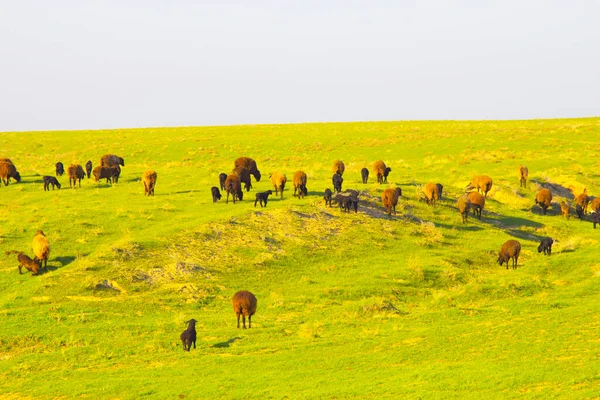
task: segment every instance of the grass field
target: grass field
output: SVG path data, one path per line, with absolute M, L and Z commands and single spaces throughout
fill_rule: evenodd
M 10 157 L 22 175 L 23 183 L 0 187 L 0 398 L 191 398 L 371 398 L 596 398 L 600 396 L 600 269 L 598 246 L 600 234 L 589 221 L 561 218 L 558 202 L 573 199 L 565 187 L 587 188 L 591 196 L 600 193 L 600 119 L 487 122 L 389 122 L 132 129 L 104 131 L 1 133 L 0 157 Z M 55 162 L 97 164 L 102 154 L 115 153 L 126 159 L 118 185 L 83 180 L 81 188 L 70 190 L 66 176 L 59 178 L 64 188 L 44 193 L 42 175 L 53 175 Z M 218 173 L 229 172 L 238 156 L 254 157 L 263 177 L 239 204 L 211 203 L 210 186 L 218 186 Z M 455 203 L 474 174 L 488 174 L 495 180 L 481 221 L 472 218 L 463 226 Z M 346 214 L 324 205 L 321 193 L 331 185 L 331 165 L 336 158 L 345 161 L 344 187 L 362 191 L 359 213 Z M 31 241 L 38 228 L 45 232 L 52 246 L 48 272 L 38 276 L 18 275 L 16 257 L 3 252 L 17 249 L 32 255 Z M 237 330 L 231 295 L 246 288 L 259 298 L 252 330 Z M 273 195 L 266 208 L 254 207 L 254 192 L 270 189 L 269 173 L 286 172 L 289 181 L 282 201 Z M 387 185 L 360 184 L 360 169 L 380 159 L 392 168 Z M 519 239 L 523 248 L 516 271 L 496 264 L 498 249 L 507 239 Z M 397 184 L 403 189 L 397 216 L 388 217 L 381 206 L 381 191 Z M 434 210 L 420 199 L 420 186 L 430 181 L 444 184 L 444 200 Z M 198 349 L 183 353 L 179 337 L 190 317 L 197 319 Z M 546 217 L 533 202 L 541 186 L 552 185 L 555 204 Z M 291 176 L 299 168 L 308 174 L 308 198 L 292 198 Z M 155 197 L 144 197 L 140 176 L 148 168 L 158 173 Z M 558 238 L 550 258 L 537 253 L 540 237 Z M 520 188 L 516 170 L 524 163 L 530 170 L 528 188 Z

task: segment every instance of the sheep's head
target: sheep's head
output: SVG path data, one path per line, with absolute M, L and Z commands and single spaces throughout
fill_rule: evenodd
M 386 167 L 384 171 L 384 177 L 387 177 L 388 175 L 392 170 L 390 167 Z
M 21 177 L 19 172 L 16 172 L 15 177 L 14 177 L 17 182 L 21 182 Z
M 498 262 L 500 266 L 502 266 L 504 262 L 508 262 L 508 260 L 507 260 L 501 255 L 500 254 L 497 260 L 497 262 Z
M 397 194 L 399 195 L 397 196 L 402 196 L 402 191 L 400 187 L 398 187 L 395 189 Z
M 261 178 L 261 174 L 259 170 L 257 168 L 254 173 L 253 174 L 253 175 L 255 178 L 257 182 L 259 182 Z
M 198 322 L 194 319 L 190 319 L 190 320 L 185 322 L 185 324 L 191 325 L 192 326 L 196 326 L 194 325 Z
M 124 159 L 120 157 L 119 158 L 119 164 L 122 166 L 124 166 Z
M 267 195 L 271 195 L 273 193 L 272 190 L 268 190 L 264 193 Z

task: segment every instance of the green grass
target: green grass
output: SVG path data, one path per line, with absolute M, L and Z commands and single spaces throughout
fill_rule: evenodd
M 542 182 L 588 189 L 591 195 L 599 193 L 600 118 L 569 120 L 353 123 L 112 130 L 108 131 L 3 133 L 0 138 L 0 156 L 12 158 L 24 180 L 0 189 L 0 398 L 374 398 L 592 398 L 600 394 L 600 263 L 598 259 L 598 234 L 590 222 L 562 219 L 558 205 L 566 192 L 555 193 L 554 207 L 546 217 L 532 204 Z M 66 177 L 59 178 L 64 188 L 43 193 L 42 175 L 53 175 L 55 161 L 84 163 L 111 151 L 126 159 L 119 184 L 113 186 L 84 179 L 82 187 L 71 191 Z M 217 174 L 230 171 L 237 156 L 253 156 L 264 177 L 239 204 L 212 203 L 210 187 L 218 184 Z M 331 184 L 331 165 L 336 158 L 345 161 L 344 187 L 364 191 L 360 213 L 345 214 L 325 206 L 320 193 Z M 454 204 L 473 175 L 484 173 L 495 179 L 482 219 L 463 224 Z M 45 231 L 52 247 L 48 273 L 36 277 L 18 274 L 16 257 L 3 255 L 6 250 L 31 251 L 32 237 L 39 228 Z M 269 173 L 280 170 L 290 178 L 298 168 L 308 173 L 308 198 L 295 199 L 290 181 L 281 201 L 273 195 L 266 209 L 254 208 L 254 192 L 270 189 Z M 258 297 L 258 310 L 251 330 L 237 330 L 231 295 L 244 288 Z M 360 184 L 360 169 L 382 158 L 392 169 L 388 185 Z M 495 263 L 500 245 L 513 237 L 523 246 L 518 270 L 507 270 Z M 404 192 L 396 216 L 388 217 L 379 203 L 382 189 L 399 184 Z M 419 201 L 421 185 L 430 181 L 443 183 L 446 198 L 434 209 Z M 199 320 L 197 349 L 184 354 L 178 337 L 190 317 Z M 145 198 L 140 177 L 145 169 L 157 170 L 156 196 Z M 537 254 L 538 237 L 558 238 L 551 258 Z M 529 187 L 520 189 L 517 174 L 520 163 L 529 166 Z M 116 289 L 102 289 L 105 280 Z

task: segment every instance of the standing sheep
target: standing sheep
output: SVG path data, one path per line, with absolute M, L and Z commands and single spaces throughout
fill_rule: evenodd
M 431 182 L 426 184 L 423 188 L 423 193 L 425 194 L 427 201 L 428 204 L 433 206 L 434 207 L 435 207 L 435 203 L 439 198 L 439 193 L 437 185 Z
M 118 180 L 118 176 L 120 172 L 118 165 L 114 165 L 110 167 L 104 166 L 98 166 L 94 168 L 92 174 L 95 178 L 95 182 L 97 182 L 101 179 L 106 179 L 107 183 L 114 183 Z
M 85 174 L 83 169 L 81 165 L 77 164 L 73 164 L 69 166 L 67 170 L 67 174 L 69 175 L 69 179 L 70 187 L 74 189 L 76 185 L 76 184 L 78 180 L 79 186 L 80 188 L 81 186 L 81 178 L 82 180 Z
M 509 262 L 512 257 L 513 263 L 513 269 L 516 269 L 519 255 L 521 250 L 521 245 L 518 241 L 514 240 L 509 240 L 503 244 L 499 253 L 498 262 L 501 266 L 506 262 L 506 269 L 509 269 Z
M 464 223 L 468 222 L 468 215 L 471 205 L 471 203 L 469 199 L 466 195 L 464 195 L 459 198 L 457 202 L 457 206 L 462 217 L 462 222 Z
M 255 202 L 254 204 L 255 208 L 258 202 L 261 206 L 262 209 L 263 204 L 265 208 L 267 206 L 268 200 L 268 196 L 272 194 L 272 190 L 266 190 L 268 191 L 256 193 Z
M 124 166 L 124 159 L 118 156 L 111 154 L 107 154 L 102 156 L 100 162 L 100 166 L 111 167 L 109 166 L 118 165 Z
M 91 174 L 93 169 L 92 167 L 93 167 L 91 160 L 88 160 L 85 165 L 87 176 L 88 180 L 89 179 L 91 178 Z
M 223 173 L 220 173 L 219 176 L 220 189 L 223 191 L 225 191 L 225 182 L 227 178 L 227 174 Z
M 541 188 L 543 189 L 540 189 L 536 196 L 535 204 L 539 205 L 542 209 L 543 213 L 543 215 L 546 215 L 547 209 L 551 206 L 552 194 L 549 189 L 545 188 Z
M 566 218 L 566 219 L 570 219 L 570 207 L 566 202 L 562 201 L 560 204 L 561 212 L 562 216 Z
M 42 230 L 38 230 L 34 236 L 32 244 L 32 247 L 34 255 L 34 260 L 38 260 L 41 268 L 43 262 L 43 264 L 45 269 L 47 270 L 47 262 L 49 258 L 50 251 L 50 247 L 49 242 Z
M 332 205 L 332 195 L 333 195 L 332 191 L 328 188 L 324 190 L 324 196 L 325 204 L 330 206 L 329 207 L 333 206 Z
M 343 176 L 345 170 L 345 166 L 343 162 L 340 160 L 335 160 L 333 165 L 332 170 L 334 174 L 338 174 L 341 176 Z
M 336 173 L 332 177 L 332 182 L 334 189 L 334 191 L 338 193 L 342 191 L 342 189 L 343 179 L 341 175 Z
M 228 198 L 231 193 L 234 205 L 237 199 L 241 201 L 243 200 L 243 193 L 240 181 L 238 176 L 234 174 L 230 174 L 227 178 L 225 182 L 225 189 L 227 193 L 226 200 L 226 204 L 228 204 Z
M 587 210 L 590 199 L 587 193 L 587 188 L 585 188 L 584 191 L 575 198 L 577 206 L 578 205 L 580 205 L 583 210 L 583 215 L 587 214 Z
M 395 188 L 389 188 L 385 190 L 382 194 L 382 202 L 387 211 L 388 215 L 391 215 L 392 208 L 396 215 L 396 207 L 399 198 L 402 194 L 401 187 Z
M 234 169 L 241 168 L 246 168 L 249 174 L 254 176 L 254 177 L 258 183 L 261 178 L 261 174 L 257 167 L 256 161 L 248 157 L 241 157 L 236 159 L 234 163 Z
M 363 184 L 367 184 L 368 180 L 369 172 L 367 168 L 362 168 L 361 173 L 362 182 Z
M 0 178 L 6 187 L 10 182 L 11 178 L 15 179 L 17 183 L 21 182 L 21 177 L 15 166 L 10 161 L 4 161 L 0 162 Z
M 144 194 L 150 196 L 154 196 L 154 191 L 156 183 L 157 177 L 157 173 L 152 170 L 148 170 L 143 173 L 142 177 L 142 181 L 144 185 Z
M 55 165 L 55 170 L 56 176 L 62 176 L 64 173 L 64 166 L 62 162 L 57 162 Z
M 251 317 L 255 314 L 257 306 L 257 299 L 254 294 L 248 291 L 239 291 L 233 296 L 232 301 L 233 308 L 237 318 L 237 327 L 239 330 L 240 324 L 240 315 L 243 319 L 243 329 L 246 329 L 246 317 L 248 317 L 248 328 L 251 328 Z
M 485 175 L 481 175 L 473 178 L 471 183 L 464 189 L 468 191 L 473 189 L 477 189 L 477 192 L 480 192 L 484 193 L 484 197 L 487 197 L 487 193 L 491 190 L 492 186 L 492 180 L 489 176 Z
M 377 181 L 379 184 L 386 183 L 387 183 L 387 178 L 389 174 L 392 170 L 388 167 L 386 165 L 382 160 L 379 160 L 374 163 L 373 168 L 373 172 L 376 177 L 377 177 Z
M 280 191 L 281 193 L 280 198 L 283 199 L 283 193 L 287 179 L 286 175 L 280 172 L 275 172 L 270 177 L 272 185 L 274 186 L 276 196 Z
M 528 168 L 525 166 L 521 166 L 519 167 L 520 185 L 522 187 L 526 187 L 526 183 L 528 178 Z
M 188 326 L 186 330 L 182 332 L 180 336 L 183 346 L 183 350 L 189 352 L 193 343 L 194 349 L 196 349 L 196 345 L 197 333 L 195 329 L 195 325 L 197 321 L 194 319 L 190 319 L 192 320 L 187 321 Z
M 553 238 L 548 237 L 543 239 L 542 239 L 538 248 L 538 253 L 539 253 L 543 252 L 545 256 L 546 255 L 551 256 L 552 246 L 554 242 Z
M 213 203 L 216 202 L 220 200 L 222 196 L 220 192 L 218 187 L 214 186 L 212 188 L 211 186 L 211 191 L 212 195 Z
M 442 199 L 443 185 L 439 183 L 436 183 L 437 190 L 438 194 L 438 200 L 440 201 L 444 200 Z
M 307 189 L 306 185 L 307 181 L 307 174 L 300 170 L 296 172 L 295 173 L 293 177 L 294 192 L 294 196 L 296 196 L 296 192 L 298 191 L 298 198 L 302 198 L 307 195 Z
M 483 208 L 484 210 L 485 204 L 485 197 L 480 194 L 476 192 L 468 192 L 467 196 L 471 204 L 470 208 L 471 208 L 472 211 L 474 216 L 475 216 L 479 219 L 481 219 Z

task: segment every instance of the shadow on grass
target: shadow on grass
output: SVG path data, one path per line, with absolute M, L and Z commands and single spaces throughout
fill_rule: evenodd
M 63 267 L 73 262 L 76 258 L 75 256 L 65 256 L 61 257 L 56 257 L 51 261 L 57 261 L 61 263 L 61 267 Z M 55 269 L 57 268 L 55 267 L 54 267 Z
M 555 183 L 538 181 L 540 180 L 531 179 L 530 182 L 538 185 L 544 188 L 548 189 L 554 194 L 571 200 L 574 199 L 573 193 L 567 188 L 561 185 Z
M 210 346 L 210 347 L 215 348 L 227 348 L 236 341 L 241 339 L 241 337 L 235 337 L 223 342 L 217 343 Z

